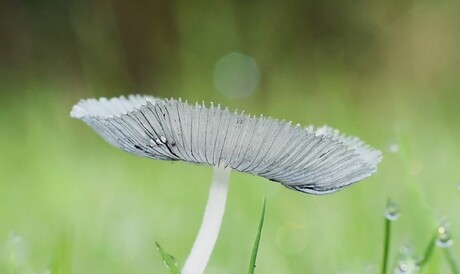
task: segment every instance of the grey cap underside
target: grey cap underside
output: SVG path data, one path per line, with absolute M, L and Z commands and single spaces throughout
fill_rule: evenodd
M 113 98 L 108 100 L 104 98 L 83 100 L 74 106 L 70 116 L 83 120 L 112 145 L 139 156 L 161 160 L 182 161 L 226 167 L 264 177 L 272 181 L 279 182 L 289 188 L 312 194 L 325 194 L 333 192 L 368 177 L 376 171 L 376 167 L 381 158 L 380 152 L 369 147 L 357 138 L 341 135 L 337 130 L 327 127 L 320 128 L 292 126 L 290 122 L 280 121 L 270 118 L 251 116 L 212 106 L 207 107 L 203 104 L 190 105 L 180 100 L 166 99 L 135 95 L 135 96 Z

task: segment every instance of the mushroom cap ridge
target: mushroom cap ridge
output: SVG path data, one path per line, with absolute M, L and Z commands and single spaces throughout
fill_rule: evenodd
M 326 126 L 318 128 L 311 127 L 303 128 L 299 125 L 292 126 L 290 122 L 263 117 L 258 117 L 222 109 L 220 105 L 216 107 L 212 104 L 207 108 L 204 103 L 192 105 L 175 99 L 161 99 L 150 96 L 131 95 L 127 97 L 122 96 L 109 99 L 104 98 L 82 100 L 72 108 L 71 116 L 82 120 L 91 127 L 108 142 L 123 150 L 142 157 L 162 160 L 181 161 L 225 167 L 263 177 L 280 183 L 289 188 L 311 194 L 329 194 L 368 177 L 374 173 L 382 157 L 380 151 L 371 148 L 356 137 L 341 135 L 339 131 Z

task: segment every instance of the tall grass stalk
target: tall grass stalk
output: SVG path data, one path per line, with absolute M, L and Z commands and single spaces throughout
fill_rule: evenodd
M 460 274 L 460 271 L 458 266 L 454 258 L 452 253 L 451 248 L 447 247 L 443 249 L 444 256 L 445 256 L 452 273 L 455 274 Z
M 400 216 L 399 209 L 395 203 L 389 199 L 388 199 L 386 208 L 385 217 L 384 241 L 384 246 L 382 264 L 381 272 L 382 274 L 386 274 L 387 270 L 389 252 L 390 248 L 391 232 L 391 223 L 397 220 Z
M 385 223 L 384 242 L 384 246 L 382 263 L 381 274 L 386 274 L 387 272 L 387 264 L 389 252 L 390 245 L 391 229 L 391 225 L 392 221 L 387 218 L 385 218 Z
M 425 250 L 424 254 L 422 258 L 418 263 L 420 272 L 422 272 L 422 268 L 426 265 L 429 260 L 430 259 L 434 249 L 437 237 L 437 231 L 431 238 Z
M 264 222 L 266 205 L 266 199 L 264 199 L 262 209 L 261 215 L 260 219 L 257 233 L 253 248 L 249 266 L 249 270 L 248 272 L 249 274 L 253 274 L 256 266 L 256 260 L 259 246 L 260 242 L 261 234 Z

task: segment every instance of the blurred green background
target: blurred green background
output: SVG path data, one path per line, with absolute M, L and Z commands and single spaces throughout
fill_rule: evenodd
M 219 239 L 206 273 L 246 273 L 263 198 L 267 197 L 267 210 L 256 273 L 378 273 L 382 254 L 384 213 L 387 198 L 391 197 L 401 207 L 401 218 L 394 224 L 390 260 L 392 267 L 399 249 L 404 245 L 412 245 L 415 255 L 421 255 L 437 225 L 445 218 L 449 220 L 454 240 L 460 236 L 460 192 L 458 188 L 460 155 L 460 30 L 460 1 L 228 1 L 224 2 L 192 1 L 44 1 L 2 1 L 0 7 L 0 273 L 86 273 L 168 273 L 155 248 L 156 240 L 182 264 L 190 250 L 201 220 L 212 172 L 210 167 L 142 159 L 113 148 L 82 122 L 69 117 L 70 108 L 81 98 L 143 93 L 161 97 L 180 97 L 189 101 L 219 102 L 234 109 L 281 118 L 305 125 L 331 125 L 349 134 L 356 135 L 383 152 L 384 158 L 375 176 L 331 196 L 314 196 L 297 193 L 264 179 L 244 174 L 232 173 L 227 209 Z M 254 92 L 245 97 L 227 97 L 215 84 L 215 64 L 234 51 L 243 54 L 257 64 L 260 79 Z M 447 273 L 447 263 L 437 249 L 424 273 Z M 460 248 L 453 244 L 456 259 L 460 261 Z

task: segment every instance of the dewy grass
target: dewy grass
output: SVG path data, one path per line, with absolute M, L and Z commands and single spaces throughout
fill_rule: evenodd
M 449 230 L 447 221 L 445 221 L 438 227 L 437 232 L 437 238 L 436 242 L 437 246 L 443 249 L 443 253 L 453 274 L 460 274 L 460 271 L 457 263 L 456 262 L 452 253 L 451 246 L 453 245 L 453 241 Z
M 396 265 L 393 273 L 398 274 L 411 274 L 418 273 L 419 270 L 418 259 L 415 255 L 414 257 L 414 252 L 410 244 L 407 243 L 401 247 L 399 251 L 398 255 L 396 258 Z
M 426 266 L 430 259 L 436 245 L 441 248 L 451 271 L 454 274 L 460 274 L 460 271 L 451 248 L 453 241 L 449 230 L 448 229 L 448 224 L 445 220 L 438 228 L 430 240 L 421 259 L 415 260 L 411 254 L 413 252 L 407 252 L 409 256 L 400 262 L 395 271 L 395 273 L 415 273 L 422 272 L 423 267 Z M 384 274 L 387 272 L 387 262 L 389 254 L 389 250 L 391 233 L 391 222 L 397 219 L 399 212 L 396 206 L 393 202 L 389 201 L 387 207 L 385 226 L 384 249 L 384 253 L 382 263 L 382 268 L 381 273 Z M 389 213 L 393 211 L 393 214 Z
M 399 210 L 397 206 L 394 202 L 389 199 L 388 198 L 385 215 L 384 236 L 383 257 L 382 259 L 381 274 L 385 274 L 387 273 L 387 269 L 389 253 L 390 248 L 391 236 L 391 224 L 398 219 L 400 215 Z

